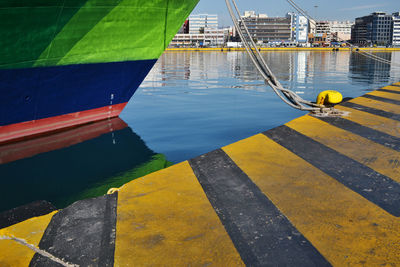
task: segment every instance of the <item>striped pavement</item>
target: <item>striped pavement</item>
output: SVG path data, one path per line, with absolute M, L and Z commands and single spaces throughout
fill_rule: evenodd
M 349 112 L 348 116 L 333 118 L 316 117 L 306 115 L 283 125 L 130 182 L 111 195 L 79 201 L 64 209 L 27 220 L 0 230 L 0 236 L 18 237 L 67 263 L 82 266 L 345 266 L 400 266 L 400 83 L 395 83 L 338 105 L 338 109 Z M 12 240 L 0 240 L 0 266 L 61 266 L 52 260 Z

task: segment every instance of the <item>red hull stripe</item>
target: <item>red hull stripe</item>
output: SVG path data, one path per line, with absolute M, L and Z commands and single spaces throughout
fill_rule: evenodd
M 107 133 L 120 130 L 129 126 L 118 117 L 114 117 L 114 118 L 86 124 L 51 134 L 46 134 L 46 135 L 17 142 L 8 143 L 0 146 L 0 164 L 2 164 L 33 156 L 39 154 L 67 147 L 90 140 Z
M 118 116 L 128 102 L 125 103 L 117 104 L 89 110 L 66 114 L 53 117 L 13 124 L 0 127 L 0 144 L 6 142 L 34 135 L 41 134 L 57 130 L 90 122 L 101 120 Z

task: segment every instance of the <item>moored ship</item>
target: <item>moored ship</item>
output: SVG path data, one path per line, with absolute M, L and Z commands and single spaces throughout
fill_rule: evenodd
M 0 44 L 0 143 L 94 121 L 118 116 L 199 0 L 33 0 L 19 0 L 17 1 L 0 1 L 0 32 L 2 36 Z

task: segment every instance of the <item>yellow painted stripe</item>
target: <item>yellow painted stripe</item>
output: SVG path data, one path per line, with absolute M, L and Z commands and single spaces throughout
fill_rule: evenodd
M 400 100 L 400 94 L 392 93 L 381 91 L 374 91 L 367 94 L 370 95 L 386 98 L 396 100 Z
M 377 109 L 393 113 L 398 114 L 400 113 L 400 105 L 392 104 L 380 101 L 374 100 L 367 98 L 359 97 L 348 101 L 350 102 L 368 107 Z
M 335 107 L 338 109 L 350 113 L 344 117 L 346 119 L 376 130 L 400 138 L 400 121 L 392 120 L 391 119 L 365 112 L 350 108 L 345 107 L 340 105 Z
M 335 266 L 395 266 L 400 265 L 400 221 L 386 212 L 287 150 L 263 135 L 260 134 L 222 148 L 288 218 L 297 229 L 314 245 L 327 260 Z
M 400 82 L 396 82 L 396 83 L 393 84 L 395 85 L 400 85 Z
M 396 91 L 400 91 L 400 87 L 396 86 L 385 86 L 387 87 L 383 87 L 382 89 L 386 89 Z M 399 84 L 400 86 L 400 83 Z
M 316 118 L 307 115 L 294 120 L 285 125 L 311 138 L 316 141 L 325 145 L 340 153 L 357 161 L 373 169 L 378 172 L 387 176 L 400 183 L 400 152 L 391 149 L 360 136 L 331 125 Z
M 125 185 L 118 193 L 115 262 L 115 266 L 243 266 L 243 263 L 233 244 L 201 187 L 188 162 L 184 162 L 158 172 L 149 175 Z
M 0 230 L 0 236 L 6 236 L 20 238 L 24 240 L 28 243 L 38 247 L 40 241 L 42 237 L 44 232 L 53 216 L 57 211 L 55 211 L 46 215 L 39 217 L 32 218 L 22 222 Z M 0 266 L 28 266 L 35 253 L 34 251 L 21 244 L 16 242 L 12 240 L 0 240 Z

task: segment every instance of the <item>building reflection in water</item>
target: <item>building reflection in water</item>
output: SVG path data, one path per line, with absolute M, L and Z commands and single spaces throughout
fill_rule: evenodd
M 331 51 L 262 51 L 262 55 L 273 72 L 285 87 L 304 95 L 306 99 L 313 100 L 320 91 L 329 89 L 338 90 L 355 90 L 349 85 L 348 80 L 355 82 L 361 82 L 365 84 L 378 84 L 387 83 L 400 73 L 398 68 L 369 59 L 357 53 L 346 51 L 335 52 Z M 154 90 L 160 90 L 160 87 L 189 88 L 190 93 L 196 90 L 215 89 L 223 87 L 230 88 L 240 88 L 247 91 L 267 92 L 271 90 L 265 84 L 262 77 L 258 72 L 250 58 L 245 51 L 215 52 L 169 52 L 162 55 L 142 85 L 144 92 L 150 92 Z M 376 53 L 380 56 L 388 60 L 396 61 L 395 57 L 400 57 L 400 53 Z M 352 96 L 356 95 L 351 91 Z
M 1 181 L 3 190 L 0 203 L 0 212 L 38 200 L 47 200 L 60 209 L 77 200 L 105 194 L 110 187 L 118 187 L 131 180 L 166 167 L 170 164 L 162 154 L 157 154 L 148 148 L 141 138 L 123 121 L 119 117 L 73 128 L 68 130 L 0 146 L 0 165 Z
M 350 59 L 349 70 L 350 78 L 355 82 L 364 82 L 366 81 L 371 84 L 383 82 L 387 83 L 397 77 L 400 78 L 399 72 L 400 69 L 385 63 L 369 58 L 358 53 L 351 53 Z M 374 55 L 391 62 L 395 62 L 396 53 L 374 53 Z M 369 75 L 364 75 L 367 73 Z M 397 57 L 399 56 L 397 53 Z

